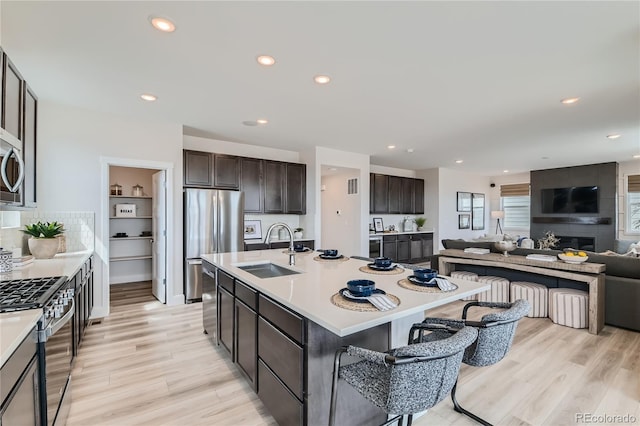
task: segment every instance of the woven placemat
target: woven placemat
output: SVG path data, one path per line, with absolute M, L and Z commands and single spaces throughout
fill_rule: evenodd
M 292 253 L 294 254 L 310 254 L 315 252 L 314 250 L 310 249 L 311 250 L 301 251 L 296 251 Z M 282 253 L 287 254 L 289 254 L 288 248 L 287 250 L 283 250 Z
M 333 294 L 329 300 L 336 306 L 346 309 L 354 311 L 363 312 L 381 312 L 375 307 L 369 303 L 361 303 L 345 299 L 345 298 L 338 293 Z M 386 292 L 386 296 L 396 303 L 396 305 L 400 306 L 400 299 L 396 296 Z
M 313 260 L 320 262 L 327 262 L 331 263 L 332 262 L 345 261 L 349 260 L 349 257 L 345 256 L 341 257 L 343 258 L 333 259 L 325 259 L 321 258 L 318 256 L 314 257 Z
M 392 275 L 401 274 L 405 272 L 404 268 L 397 266 L 394 268 L 390 270 L 384 271 L 375 270 L 370 268 L 370 267 L 366 265 L 361 267 L 358 269 L 362 272 L 373 274 L 384 275 Z
M 407 289 L 422 292 L 433 293 L 437 293 L 444 292 L 437 287 L 438 286 L 432 287 L 420 286 L 412 283 L 407 279 L 405 278 L 398 281 L 397 284 L 401 287 Z M 450 291 L 456 290 L 459 287 L 455 284 L 451 283 L 456 288 Z

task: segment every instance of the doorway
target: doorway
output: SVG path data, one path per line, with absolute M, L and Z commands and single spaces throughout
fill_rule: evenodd
M 111 286 L 137 285 L 147 282 L 153 296 L 163 303 L 167 303 L 173 293 L 170 277 L 172 267 L 168 261 L 167 238 L 172 228 L 171 213 L 167 208 L 172 198 L 170 187 L 167 183 L 172 172 L 172 164 L 121 159 L 102 159 L 102 184 L 105 197 L 101 235 L 104 242 L 106 265 L 103 269 L 102 282 L 103 309 L 109 313 Z

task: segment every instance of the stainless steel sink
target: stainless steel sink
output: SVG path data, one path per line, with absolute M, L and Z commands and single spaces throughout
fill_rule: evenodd
M 296 274 L 299 274 L 300 272 L 293 270 L 268 262 L 262 263 L 238 266 L 237 267 L 242 270 L 251 274 L 259 278 L 267 278 L 284 276 Z

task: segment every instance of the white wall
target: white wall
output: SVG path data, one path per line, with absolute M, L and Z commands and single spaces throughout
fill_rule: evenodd
M 101 187 L 101 157 L 113 157 L 148 161 L 152 160 L 173 164 L 173 182 L 168 182 L 175 195 L 180 195 L 182 187 L 182 125 L 163 122 L 148 122 L 61 105 L 41 100 L 39 104 L 39 131 L 37 165 L 38 211 L 95 211 L 96 241 L 96 268 L 94 274 L 95 317 L 105 316 L 108 312 L 108 285 L 105 268 L 108 261 L 108 241 L 102 241 L 103 227 L 108 223 L 107 208 L 103 204 L 107 197 L 108 188 Z M 169 208 L 173 210 L 173 232 L 167 237 L 172 255 L 169 267 L 168 298 L 169 303 L 177 303 L 183 294 L 182 277 L 182 197 L 176 196 Z
M 300 154 L 297 152 L 254 145 L 243 144 L 194 136 L 183 135 L 183 149 L 225 154 L 287 162 L 300 162 Z
M 468 240 L 480 237 L 486 234 L 492 234 L 496 231 L 490 227 L 490 214 L 488 199 L 490 187 L 490 177 L 443 168 L 438 169 L 439 176 L 438 197 L 438 242 L 442 239 L 463 239 Z M 485 193 L 485 218 L 484 222 L 485 226 L 485 230 L 458 229 L 458 214 L 469 214 L 472 212 L 457 212 L 457 192 Z
M 394 176 L 407 177 L 416 177 L 416 171 L 407 169 L 395 168 L 371 164 L 370 169 L 370 173 L 375 173 Z
M 363 231 L 357 227 L 360 223 L 360 210 L 361 197 L 357 194 L 347 194 L 348 179 L 359 178 L 359 170 L 353 170 L 335 175 L 322 176 L 321 181 L 322 189 L 321 198 L 322 232 L 321 239 L 323 248 L 337 249 L 342 253 L 349 255 L 360 254 L 359 239 L 345 238 L 345 236 L 353 233 L 354 229 Z

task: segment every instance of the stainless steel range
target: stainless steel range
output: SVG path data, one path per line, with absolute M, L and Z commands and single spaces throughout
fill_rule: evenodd
M 56 277 L 12 280 L 0 282 L 0 312 L 7 312 L 30 309 L 43 309 L 43 320 L 38 324 L 39 334 L 40 371 L 45 372 L 43 381 L 40 385 L 40 401 L 46 401 L 41 414 L 42 424 L 51 425 L 65 425 L 70 403 L 70 376 L 73 359 L 73 316 L 75 311 L 73 294 L 75 290 L 67 285 L 67 276 Z

